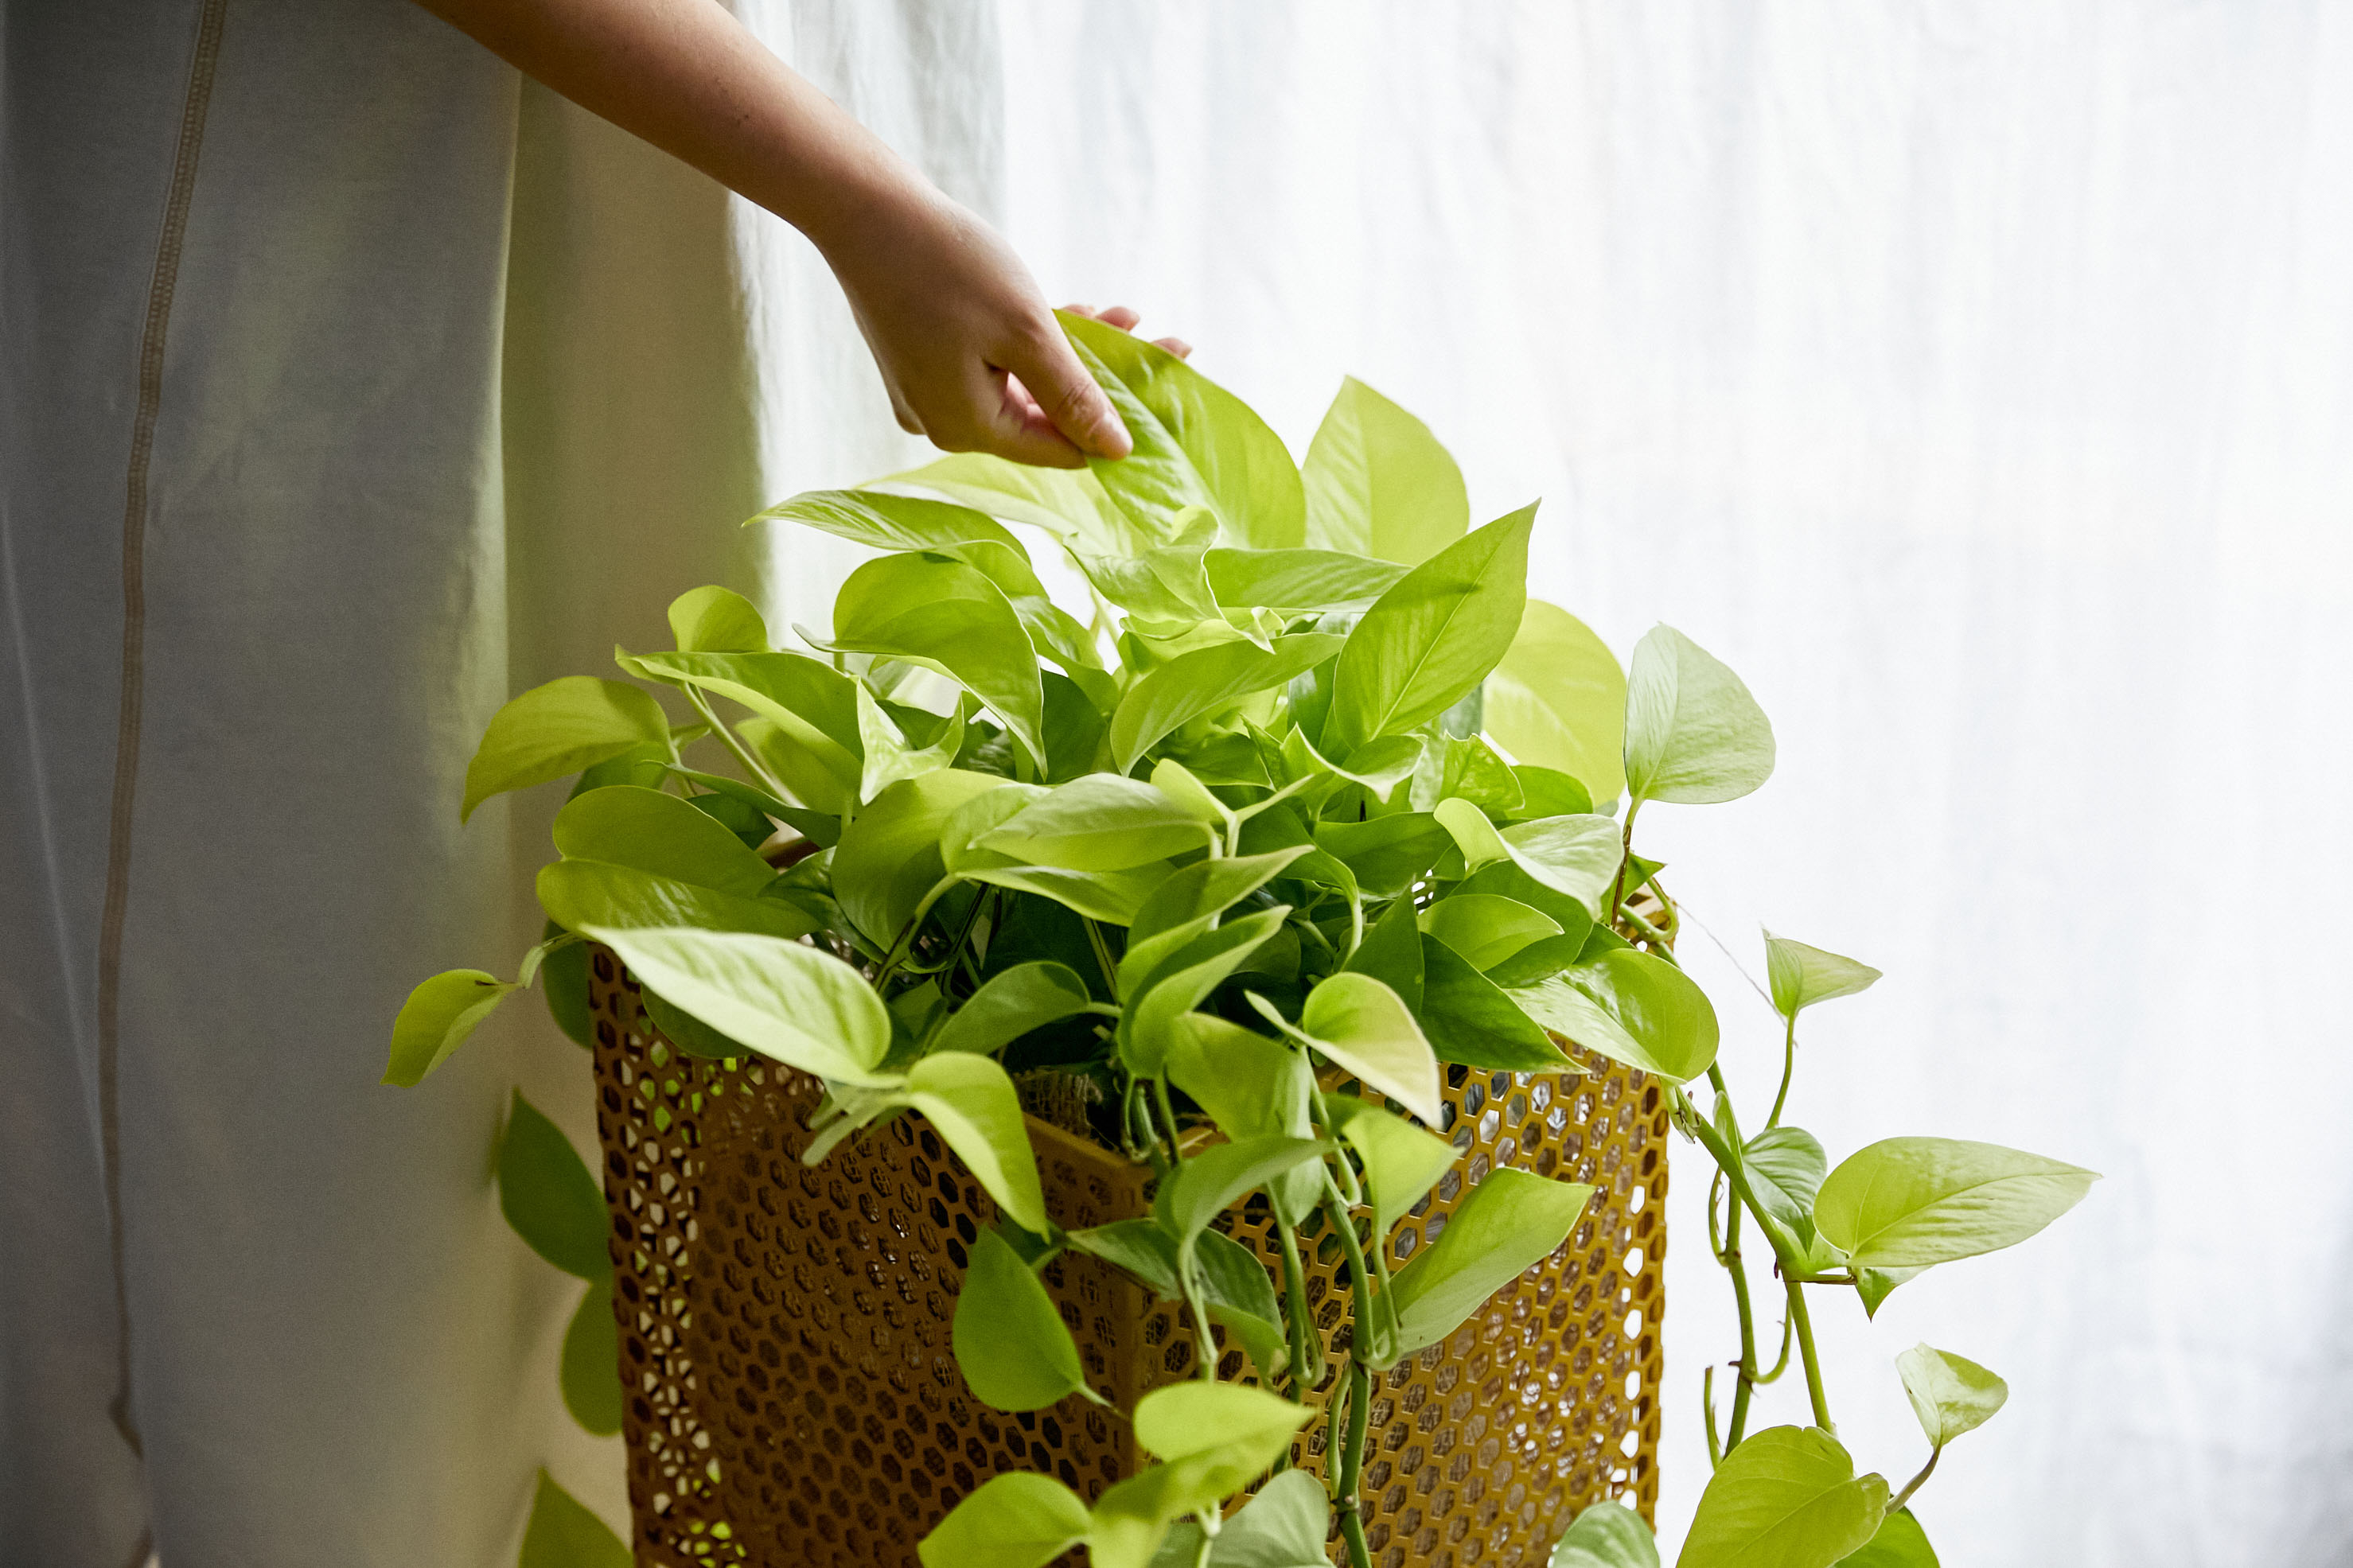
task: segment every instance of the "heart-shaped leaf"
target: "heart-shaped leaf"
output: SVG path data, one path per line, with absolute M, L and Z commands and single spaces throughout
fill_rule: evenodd
M 1880 971 L 1853 960 L 1768 932 L 1766 936 L 1769 985 L 1774 1005 L 1785 1017 L 1793 1019 L 1801 1009 L 1816 1003 L 1861 992 L 1883 976 Z
M 1862 1268 L 1917 1268 L 2008 1247 L 2032 1236 L 2083 1199 L 2098 1175 L 2084 1169 L 1989 1143 L 1917 1137 L 1882 1140 L 1843 1161 L 1825 1180 L 1816 1201 L 1816 1223 L 1821 1234 Z
M 524 692 L 503 706 L 492 719 L 468 768 L 460 821 L 489 796 L 563 777 L 645 744 L 670 752 L 669 725 L 658 703 L 641 689 L 622 682 L 575 676 L 562 678 Z
M 1726 1455 L 1707 1483 L 1677 1568 L 1825 1568 L 1870 1542 L 1879 1527 L 1889 1495 L 1884 1480 L 1874 1473 L 1857 1478 L 1852 1459 L 1834 1437 L 1822 1429 L 1780 1426 L 1754 1434 Z
M 943 1023 L 930 1042 L 930 1049 L 992 1055 L 1025 1033 L 1086 1010 L 1092 1003 L 1084 983 L 1075 972 L 1060 963 L 1040 960 L 1012 966 L 991 977 Z
M 1417 1253 L 1411 1263 L 1397 1273 L 1391 1293 L 1398 1324 L 1397 1353 L 1399 1357 L 1440 1342 L 1481 1309 L 1498 1289 L 1560 1247 L 1594 1192 L 1590 1185 L 1557 1182 L 1507 1167 L 1492 1171 L 1453 1210 L 1438 1239 Z
M 1701 804 L 1728 801 L 1751 793 L 1768 778 L 1775 763 L 1775 743 L 1769 723 L 1737 675 L 1672 627 L 1655 626 L 1637 646 L 1629 675 L 1624 762 L 1628 787 L 1635 803 L 1651 800 Z
M 1065 1485 L 1045 1475 L 1021 1471 L 997 1473 L 961 1500 L 917 1546 L 923 1568 L 1041 1568 L 1085 1538 L 1092 1522 L 1087 1505 Z
M 1905 1392 L 1932 1447 L 1937 1448 L 1982 1425 L 2000 1410 L 2007 1399 L 2008 1386 L 1998 1375 L 1970 1361 L 1921 1343 L 1897 1356 L 1897 1366 Z
M 957 1299 L 952 1330 L 953 1352 L 974 1395 L 989 1407 L 1012 1413 L 1047 1408 L 1086 1385 L 1076 1345 L 1044 1286 L 995 1229 L 980 1231 Z
M 1589 797 L 1585 805 L 1565 809 L 1588 813 L 1593 803 L 1612 801 L 1623 789 L 1623 745 L 1627 682 L 1616 658 L 1598 637 L 1567 611 L 1531 597 L 1512 646 L 1485 684 L 1484 724 L 1487 731 L 1518 762 L 1556 770 L 1579 783 Z
M 1306 500 L 1306 538 L 1326 551 L 1414 566 L 1461 538 L 1469 525 L 1469 504 L 1462 478 L 1455 462 L 1420 420 L 1352 376 L 1346 378 L 1314 437 L 1300 473 Z M 1340 602 L 1335 598 L 1301 602 L 1316 606 Z
M 448 1058 L 516 987 L 479 970 L 455 970 L 430 977 L 413 989 L 396 1017 L 384 1084 L 413 1087 Z
M 1591 1505 L 1581 1511 L 1555 1547 L 1550 1568 L 1660 1568 L 1658 1551 L 1651 1528 L 1630 1508 L 1609 1500 Z
M 1474 689 L 1507 650 L 1520 623 L 1525 601 L 1525 554 L 1535 510 L 1533 505 L 1468 534 L 1423 562 L 1382 595 L 1349 634 L 1335 673 L 1332 702 L 1318 749 L 1345 763 L 1355 748 L 1384 735 L 1403 734 L 1441 713 Z
M 582 933 L 610 946 L 639 981 L 670 1003 L 734 1040 L 797 1069 L 837 1082 L 889 1087 L 898 1080 L 878 1070 L 891 1039 L 891 1022 L 882 1003 L 856 969 L 812 947 L 767 936 L 684 928 L 619 929 L 590 926 Z M 987 1060 L 957 1056 L 952 1061 Z

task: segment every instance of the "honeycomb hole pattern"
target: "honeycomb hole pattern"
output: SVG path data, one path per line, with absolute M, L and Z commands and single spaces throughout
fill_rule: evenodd
M 613 1252 L 635 1553 L 640 1567 L 915 1568 L 915 1545 L 957 1501 L 996 1473 L 1019 1469 L 1052 1473 L 1090 1500 L 1140 1464 L 1124 1421 L 1074 1396 L 1046 1411 L 1010 1415 L 981 1406 L 965 1387 L 949 1344 L 955 1301 L 976 1236 L 996 1212 L 970 1173 L 920 1117 L 903 1116 L 803 1166 L 818 1084 L 776 1065 L 682 1058 L 644 1017 L 634 982 L 602 948 L 592 958 L 596 1093 Z M 1465 1194 L 1498 1167 L 1593 1184 L 1597 1192 L 1564 1247 L 1509 1284 L 1454 1335 L 1374 1378 L 1361 1496 L 1374 1568 L 1536 1567 L 1578 1509 L 1612 1497 L 1651 1515 L 1657 1493 L 1667 1108 L 1656 1079 L 1570 1047 L 1587 1077 L 1448 1070 L 1441 1130 L 1464 1156 L 1390 1238 L 1393 1269 L 1436 1239 Z M 1198 1345 L 1182 1312 L 1096 1259 L 1065 1254 L 1045 1274 L 1092 1387 L 1123 1409 L 1152 1388 L 1194 1374 Z M 1149 1213 L 1149 1172 L 1032 1118 L 1050 1213 L 1067 1229 Z M 1345 1350 L 1351 1293 L 1338 1237 L 1317 1229 L 1303 1238 L 1312 1311 L 1328 1349 Z M 1279 1268 L 1261 1199 L 1219 1222 Z M 1321 1476 L 1328 1460 L 1320 1420 L 1293 1445 L 1297 1463 Z M 1256 1369 L 1216 1331 L 1221 1373 L 1256 1379 Z M 1326 1089 L 1380 1097 L 1336 1073 Z

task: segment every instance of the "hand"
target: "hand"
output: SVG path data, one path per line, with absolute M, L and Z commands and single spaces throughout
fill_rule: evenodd
M 1078 359 L 1023 265 L 1002 238 L 974 215 L 934 191 L 909 184 L 878 201 L 824 247 L 876 363 L 901 425 L 948 451 L 981 451 L 1039 467 L 1080 468 L 1088 457 L 1122 458 L 1133 446 L 1118 415 Z M 1132 310 L 1072 307 L 1073 311 L 1126 331 L 1139 319 Z M 1159 346 L 1182 356 L 1191 352 L 1180 340 L 1163 339 Z

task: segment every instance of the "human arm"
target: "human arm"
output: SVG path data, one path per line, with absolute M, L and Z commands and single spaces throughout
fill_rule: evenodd
M 1087 456 L 1124 457 L 1131 442 L 1115 412 L 1074 355 L 1020 259 L 987 225 L 944 195 L 832 100 L 784 64 L 715 0 L 418 0 L 421 5 L 557 92 L 685 162 L 795 226 L 818 247 L 845 291 L 902 425 L 950 450 L 980 450 L 1041 466 L 1080 467 Z

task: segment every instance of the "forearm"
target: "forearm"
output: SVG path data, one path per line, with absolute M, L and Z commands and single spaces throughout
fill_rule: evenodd
M 829 252 L 853 239 L 860 224 L 883 205 L 926 198 L 930 187 L 905 163 L 839 107 L 782 62 L 715 0 L 418 0 L 421 5 L 554 90 L 665 151 L 784 218 Z

